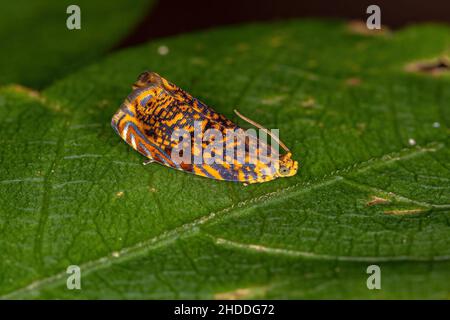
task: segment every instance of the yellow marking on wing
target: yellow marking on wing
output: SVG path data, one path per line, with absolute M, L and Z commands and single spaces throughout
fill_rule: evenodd
M 194 164 L 193 169 L 194 173 L 201 176 L 206 177 L 207 175 L 199 168 L 195 165 Z
M 221 180 L 223 180 L 223 178 L 218 171 L 213 168 L 212 167 L 208 165 L 204 165 L 203 167 L 205 170 L 206 171 L 216 179 Z
M 182 113 L 178 113 L 177 115 L 170 120 L 166 122 L 167 125 L 171 127 L 176 124 L 179 120 L 180 120 L 185 116 Z

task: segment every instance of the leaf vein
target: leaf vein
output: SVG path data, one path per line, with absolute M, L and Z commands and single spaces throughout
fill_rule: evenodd
M 304 183 L 300 182 L 288 187 L 281 189 L 250 199 L 234 204 L 229 207 L 213 212 L 156 236 L 122 249 L 114 255 L 108 255 L 84 263 L 80 267 L 85 275 L 94 271 L 108 266 L 112 263 L 122 261 L 143 254 L 152 249 L 156 249 L 174 241 L 182 236 L 186 236 L 200 232 L 199 227 L 208 223 L 216 223 L 232 215 L 225 215 L 232 211 L 239 212 L 239 210 L 248 206 L 257 206 L 269 200 L 282 195 L 290 195 L 307 192 L 317 188 L 336 183 L 343 180 L 342 174 L 354 172 L 362 172 L 378 166 L 405 159 L 409 159 L 427 152 L 433 152 L 444 147 L 444 143 L 436 141 L 428 143 L 425 147 L 417 146 L 413 148 L 405 148 L 399 151 L 386 154 L 376 158 L 372 158 L 366 161 L 354 164 L 344 168 L 336 170 L 320 178 Z M 53 285 L 57 282 L 63 279 L 66 275 L 65 271 L 61 272 L 45 278 L 37 280 L 26 286 L 15 290 L 0 297 L 0 299 L 6 299 L 41 288 L 47 285 Z M 437 257 L 442 260 L 448 259 L 448 256 Z

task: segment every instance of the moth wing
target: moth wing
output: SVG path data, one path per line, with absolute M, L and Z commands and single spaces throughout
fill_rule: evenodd
M 262 181 L 269 180 L 274 178 L 275 172 L 273 165 L 264 163 L 259 159 L 258 154 L 268 149 L 269 155 L 272 151 L 271 147 L 257 139 L 257 146 L 254 147 L 257 153 L 255 161 L 251 162 L 247 158 L 243 164 L 236 160 L 236 157 L 227 163 L 225 157 L 223 162 L 207 164 L 202 161 L 202 163 L 195 163 L 194 159 L 195 133 L 201 132 L 203 136 L 207 129 L 216 129 L 221 133 L 225 143 L 222 152 L 224 158 L 227 153 L 226 146 L 229 141 L 226 141 L 229 130 L 233 132 L 240 130 L 245 131 L 223 115 L 217 112 L 212 108 L 193 97 L 183 90 L 178 88 L 171 91 L 172 103 L 168 104 L 163 118 L 157 118 L 158 126 L 165 129 L 158 128 L 151 133 L 152 139 L 158 142 L 165 141 L 165 151 L 170 154 L 173 148 L 178 142 L 170 138 L 175 130 L 184 129 L 190 134 L 191 138 L 190 144 L 192 148 L 191 156 L 191 160 L 189 164 L 182 164 L 182 169 L 202 176 L 214 179 L 232 181 L 252 182 L 258 180 Z M 237 139 L 237 141 L 231 142 L 232 146 L 236 151 L 240 149 L 248 153 L 251 148 L 249 139 Z M 195 121 L 199 121 L 202 125 L 200 130 L 194 131 L 195 125 Z M 208 144 L 202 143 L 203 150 Z
M 273 179 L 274 172 L 261 162 L 243 164 L 236 161 L 207 164 L 203 161 L 197 164 L 194 160 L 194 148 L 196 139 L 194 135 L 195 121 L 202 123 L 200 131 L 202 135 L 207 129 L 215 129 L 221 132 L 225 139 L 228 130 L 236 130 L 240 129 L 235 123 L 180 88 L 154 73 L 143 73 L 133 87 L 136 91 L 150 86 L 157 87 L 159 93 L 145 101 L 147 113 L 152 115 L 142 118 L 139 124 L 141 143 L 143 150 L 135 149 L 148 157 L 150 156 L 158 162 L 168 166 L 199 175 L 215 179 L 233 181 L 252 182 L 263 179 Z M 178 144 L 173 135 L 175 131 L 181 129 L 190 134 L 191 156 L 191 162 L 178 164 L 173 161 L 171 155 L 173 150 Z M 245 143 L 245 150 L 250 149 L 247 140 L 238 140 L 235 144 L 236 149 Z M 137 97 L 137 93 L 132 93 L 133 97 Z M 223 155 L 227 152 L 224 146 Z

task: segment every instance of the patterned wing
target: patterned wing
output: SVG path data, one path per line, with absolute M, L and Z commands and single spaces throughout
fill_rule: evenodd
M 206 177 L 221 180 L 249 182 L 259 182 L 274 179 L 275 172 L 273 168 L 259 162 L 253 163 L 242 163 L 233 159 L 228 162 L 206 164 L 195 162 L 195 156 L 202 153 L 196 141 L 209 129 L 217 129 L 225 139 L 228 130 L 234 131 L 240 129 L 237 125 L 188 93 L 154 73 L 147 72 L 140 75 L 133 87 L 134 91 L 129 95 L 117 113 L 114 115 L 112 125 L 121 137 L 136 150 L 145 156 L 167 166 Z M 177 141 L 172 139 L 174 131 L 181 129 L 186 130 L 190 135 L 192 149 L 190 161 L 177 162 L 172 160 L 172 150 L 178 145 Z M 249 148 L 247 140 L 227 141 L 236 151 L 242 146 L 247 152 Z M 209 143 L 200 140 L 203 151 L 208 147 Z M 261 143 L 257 152 L 261 152 L 261 148 L 271 148 Z M 224 156 L 227 151 L 223 150 Z M 201 123 L 200 127 L 195 125 Z

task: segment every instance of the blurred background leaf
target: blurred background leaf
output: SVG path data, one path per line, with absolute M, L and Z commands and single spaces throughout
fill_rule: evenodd
M 220 29 L 166 39 L 117 53 L 63 79 L 39 93 L 12 85 L 2 89 L 0 97 L 0 195 L 0 295 L 7 298 L 448 298 L 450 288 L 450 217 L 449 122 L 450 80 L 446 69 L 439 75 L 408 71 L 408 65 L 442 56 L 450 46 L 449 28 L 435 25 L 418 26 L 376 36 L 358 34 L 345 23 L 333 21 L 296 21 Z M 143 158 L 123 142 L 110 127 L 110 119 L 128 93 L 135 78 L 144 70 L 154 70 L 232 119 L 233 107 L 269 128 L 277 128 L 301 166 L 298 176 L 246 187 L 239 184 L 209 180 L 156 165 L 142 167 Z M 66 267 L 74 264 L 82 266 L 82 290 L 66 290 Z M 377 263 L 382 269 L 382 291 L 366 289 L 366 267 Z
M 137 0 L 132 2 L 121 0 L 114 0 L 106 2 L 82 0 L 76 2 L 65 0 L 48 0 L 38 1 L 16 0 L 2 3 L 0 13 L 0 38 L 2 42 L 0 54 L 0 84 L 16 83 L 37 88 L 42 88 L 59 78 L 94 60 L 109 50 L 137 24 L 144 16 L 153 1 L 149 0 Z M 66 19 L 70 16 L 66 12 L 67 7 L 72 4 L 77 4 L 81 9 L 81 30 L 69 30 L 66 26 Z

